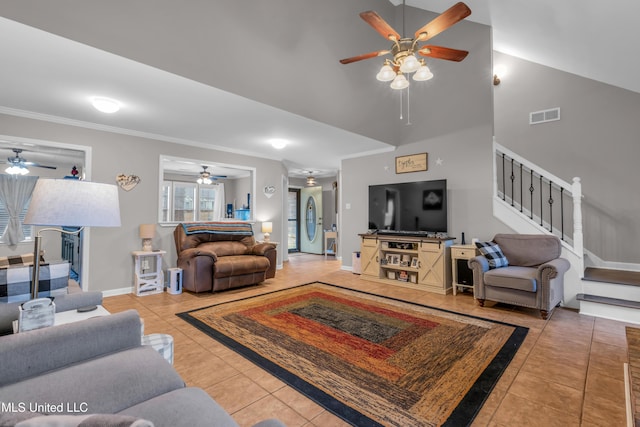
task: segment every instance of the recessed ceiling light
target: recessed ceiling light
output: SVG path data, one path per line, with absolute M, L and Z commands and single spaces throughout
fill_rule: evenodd
M 93 106 L 99 111 L 106 113 L 114 113 L 120 110 L 122 105 L 119 101 L 112 99 L 104 97 L 92 97 L 91 100 Z
M 288 144 L 288 141 L 284 139 L 274 138 L 276 139 L 271 139 L 270 142 L 272 146 L 273 147 L 277 149 L 281 149 L 285 148 Z

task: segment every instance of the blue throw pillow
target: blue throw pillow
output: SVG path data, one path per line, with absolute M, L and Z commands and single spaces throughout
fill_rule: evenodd
M 488 260 L 490 270 L 491 269 L 509 266 L 508 265 L 508 261 L 499 246 L 499 245 L 493 242 L 476 242 L 476 246 L 484 257 Z

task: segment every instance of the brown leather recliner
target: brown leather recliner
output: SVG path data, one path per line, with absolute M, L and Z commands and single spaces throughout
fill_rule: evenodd
M 201 232 L 193 232 L 187 233 L 183 224 L 179 224 L 174 231 L 174 236 L 178 258 L 176 266 L 183 270 L 183 289 L 192 292 L 218 291 L 260 283 L 267 279 L 275 277 L 276 263 L 276 246 L 271 243 L 256 243 L 253 235 L 247 235 Z M 213 227 L 217 223 L 199 223 L 199 227 L 205 227 L 209 224 Z

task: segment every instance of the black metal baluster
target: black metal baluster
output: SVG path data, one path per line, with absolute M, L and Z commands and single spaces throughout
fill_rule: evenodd
M 564 230 L 564 197 L 563 195 L 564 191 L 564 187 L 560 187 L 560 204 L 561 224 L 561 240 L 564 240 L 564 235 L 565 237 Z
M 506 156 L 503 152 L 502 154 L 502 182 L 503 188 L 502 186 L 503 192 L 503 201 L 506 201 L 506 190 L 505 171 L 505 156 Z
M 511 199 L 511 205 L 513 208 L 514 204 L 514 182 L 515 178 L 514 171 L 514 160 L 512 157 L 511 162 L 511 172 L 510 176 L 511 186 L 511 195 L 510 193 Z
M 520 165 L 520 211 L 522 214 L 523 210 L 523 167 L 522 163 L 518 164 Z
M 529 189 L 530 193 L 530 219 L 533 220 L 533 194 L 535 190 L 535 189 L 533 185 L 533 169 L 531 169 L 530 174 L 530 185 Z
M 550 179 L 549 184 L 549 197 L 548 201 L 549 205 L 549 219 L 550 227 L 549 231 L 553 234 L 553 221 L 552 206 L 554 202 L 554 200 L 552 194 L 552 182 Z
M 543 190 L 542 192 L 543 184 L 543 177 L 544 176 L 540 175 L 539 183 L 540 197 L 540 226 L 543 226 Z

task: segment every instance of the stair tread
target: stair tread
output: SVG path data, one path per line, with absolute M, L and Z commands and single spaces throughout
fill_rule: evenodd
M 582 294 L 577 294 L 577 300 L 605 304 L 620 306 L 632 308 L 636 308 L 640 309 L 640 302 L 608 297 L 599 296 L 597 295 L 584 294 L 580 293 Z
M 592 281 L 601 282 L 613 283 L 634 286 L 640 286 L 640 272 L 623 270 L 609 269 L 589 267 L 585 269 L 584 275 L 583 279 Z

